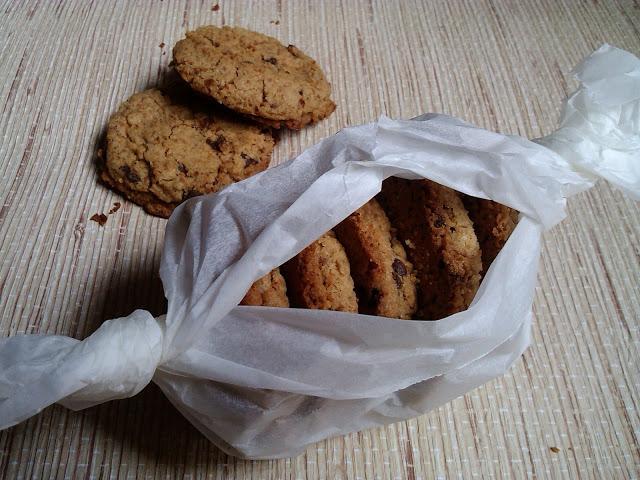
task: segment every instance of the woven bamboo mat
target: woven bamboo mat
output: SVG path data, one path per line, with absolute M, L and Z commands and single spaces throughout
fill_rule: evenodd
M 221 1 L 216 11 L 213 1 L 98 2 L 0 1 L 0 335 L 51 333 L 83 338 L 105 320 L 140 307 L 159 314 L 165 306 L 157 272 L 165 223 L 128 202 L 101 227 L 88 219 L 95 213 L 106 212 L 119 197 L 97 183 L 93 156 L 109 115 L 131 94 L 155 84 L 167 74 L 171 46 L 189 29 L 205 24 L 243 25 L 297 45 L 320 62 L 332 83 L 338 109 L 329 119 L 303 131 L 285 133 L 275 152 L 275 162 L 283 161 L 344 126 L 367 122 L 381 115 L 408 118 L 427 111 L 448 113 L 492 130 L 534 138 L 554 130 L 562 99 L 575 87 L 569 69 L 604 41 L 640 54 L 640 5 L 635 1 L 433 1 Z M 640 472 L 639 413 L 640 216 L 637 205 L 603 183 L 570 201 L 567 220 L 546 235 L 535 303 L 533 345 L 507 374 L 420 418 L 317 443 L 296 459 L 256 462 L 233 459 L 220 452 L 183 419 L 153 385 L 138 396 L 75 413 L 54 405 L 25 423 L 0 433 L 0 478 L 231 478 L 235 479 L 406 478 L 637 478 Z

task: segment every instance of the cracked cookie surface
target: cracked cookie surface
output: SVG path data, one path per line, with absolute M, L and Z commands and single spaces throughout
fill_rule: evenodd
M 178 73 L 191 87 L 233 110 L 253 117 L 257 120 L 277 128 L 281 126 L 297 129 L 325 118 L 334 111 L 335 105 L 330 98 L 331 88 L 318 64 L 294 46 L 290 45 L 286 47 L 274 38 L 237 27 L 223 27 L 205 26 L 186 34 L 186 38 L 177 43 L 173 51 L 173 62 Z
M 174 208 L 183 201 L 193 196 L 214 192 L 233 182 L 241 180 L 266 168 L 269 163 L 274 144 L 273 136 L 258 126 L 220 114 L 206 114 L 193 108 L 188 102 L 178 101 L 171 95 L 156 89 L 151 89 L 131 96 L 110 119 L 107 132 L 106 158 L 100 174 L 102 181 L 134 202 L 143 206 L 148 213 L 168 218 Z

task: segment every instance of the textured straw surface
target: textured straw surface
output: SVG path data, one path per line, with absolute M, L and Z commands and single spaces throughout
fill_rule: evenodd
M 0 334 L 53 333 L 83 338 L 105 320 L 141 306 L 159 314 L 165 307 L 157 272 L 165 223 L 97 184 L 93 157 L 109 115 L 130 95 L 154 84 L 167 73 L 171 46 L 189 29 L 208 23 L 242 25 L 294 43 L 320 62 L 333 86 L 337 110 L 328 120 L 300 132 L 286 132 L 276 148 L 275 161 L 283 161 L 344 126 L 368 122 L 381 114 L 408 118 L 427 111 L 445 112 L 494 130 L 536 138 L 554 129 L 562 98 L 575 87 L 568 70 L 604 41 L 640 54 L 640 7 L 636 1 L 563 1 L 381 2 L 223 1 L 213 10 L 215 1 L 94 2 L 78 1 L 2 1 L 0 10 Z M 153 385 L 137 397 L 75 413 L 56 406 L 0 435 L 0 478 L 213 478 L 256 479 L 383 478 L 634 478 L 640 470 L 639 413 L 640 214 L 637 205 L 604 184 L 569 201 L 569 218 L 546 235 L 536 297 L 533 345 L 506 376 L 487 384 L 420 418 L 317 443 L 296 459 L 256 462 L 236 460 L 221 453 L 184 420 Z M 123 205 L 102 227 L 89 219 L 94 213 L 107 212 L 116 200 Z

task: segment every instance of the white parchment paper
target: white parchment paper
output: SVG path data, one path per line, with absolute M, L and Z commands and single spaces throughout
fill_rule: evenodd
M 229 187 L 216 194 L 195 198 L 178 207 L 168 222 L 161 271 L 168 307 L 167 315 L 156 319 L 141 309 L 124 318 L 111 320 L 82 342 L 61 336 L 18 336 L 0 341 L 0 427 L 5 428 L 26 419 L 56 401 L 74 410 L 137 394 L 152 378 L 180 411 L 211 440 L 227 452 L 249 458 L 270 458 L 296 455 L 311 441 L 419 415 L 505 372 L 529 344 L 532 305 L 542 232 L 564 219 L 566 197 L 590 187 L 597 177 L 603 177 L 640 199 L 640 60 L 632 54 L 604 45 L 575 70 L 582 86 L 567 102 L 558 132 L 536 141 L 489 132 L 448 116 L 427 115 L 411 120 L 393 120 L 383 117 L 371 124 L 346 129 L 312 147 L 293 160 Z M 517 228 L 487 273 L 470 309 L 437 321 L 409 321 L 340 312 L 237 306 L 252 282 L 296 254 L 379 192 L 382 180 L 390 176 L 428 178 L 468 194 L 501 202 L 522 212 Z

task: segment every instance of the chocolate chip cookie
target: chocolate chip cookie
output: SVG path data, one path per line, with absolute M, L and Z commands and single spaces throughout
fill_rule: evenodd
M 511 208 L 493 201 L 464 195 L 463 202 L 473 223 L 482 253 L 483 270 L 485 273 L 506 242 L 517 224 L 518 218 L 518 212 Z
M 482 266 L 480 248 L 471 221 L 458 193 L 451 189 L 427 180 L 412 181 L 398 178 L 390 178 L 384 182 L 379 199 L 398 235 L 407 248 L 407 255 L 416 270 L 418 281 L 418 311 L 415 317 L 425 319 L 438 319 L 468 308 L 479 286 Z
M 225 27 L 205 26 L 186 34 L 186 38 L 178 42 L 173 49 L 173 64 L 180 76 L 195 90 L 212 98 L 229 108 L 277 128 L 283 126 L 296 129 L 325 118 L 334 111 L 335 105 L 330 98 L 331 88 L 318 64 L 293 45 L 285 46 L 274 38 L 238 27 Z
M 354 312 L 358 312 L 358 305 L 349 264 L 344 248 L 330 230 L 281 267 L 284 276 L 287 284 L 289 298 L 293 307 Z
M 402 244 L 398 241 L 386 215 L 378 202 L 373 199 L 334 228 L 335 233 L 344 247 L 349 259 L 351 271 L 358 297 L 360 313 L 396 318 L 410 319 L 416 310 L 416 279 L 412 265 L 408 260 Z
M 289 303 L 286 291 L 287 291 L 285 281 L 278 268 L 276 268 L 261 278 L 254 282 L 241 302 L 241 305 L 281 307 L 289 307 Z
M 275 140 L 268 131 L 244 121 L 233 119 L 223 113 L 205 113 L 172 92 L 163 92 L 157 89 L 151 89 L 134 95 L 126 101 L 110 119 L 107 132 L 106 160 L 102 166 L 100 176 L 104 183 L 123 194 L 130 200 L 143 206 L 148 213 L 167 218 L 176 206 L 189 197 L 214 192 L 235 181 L 241 180 L 266 168 L 269 163 Z

